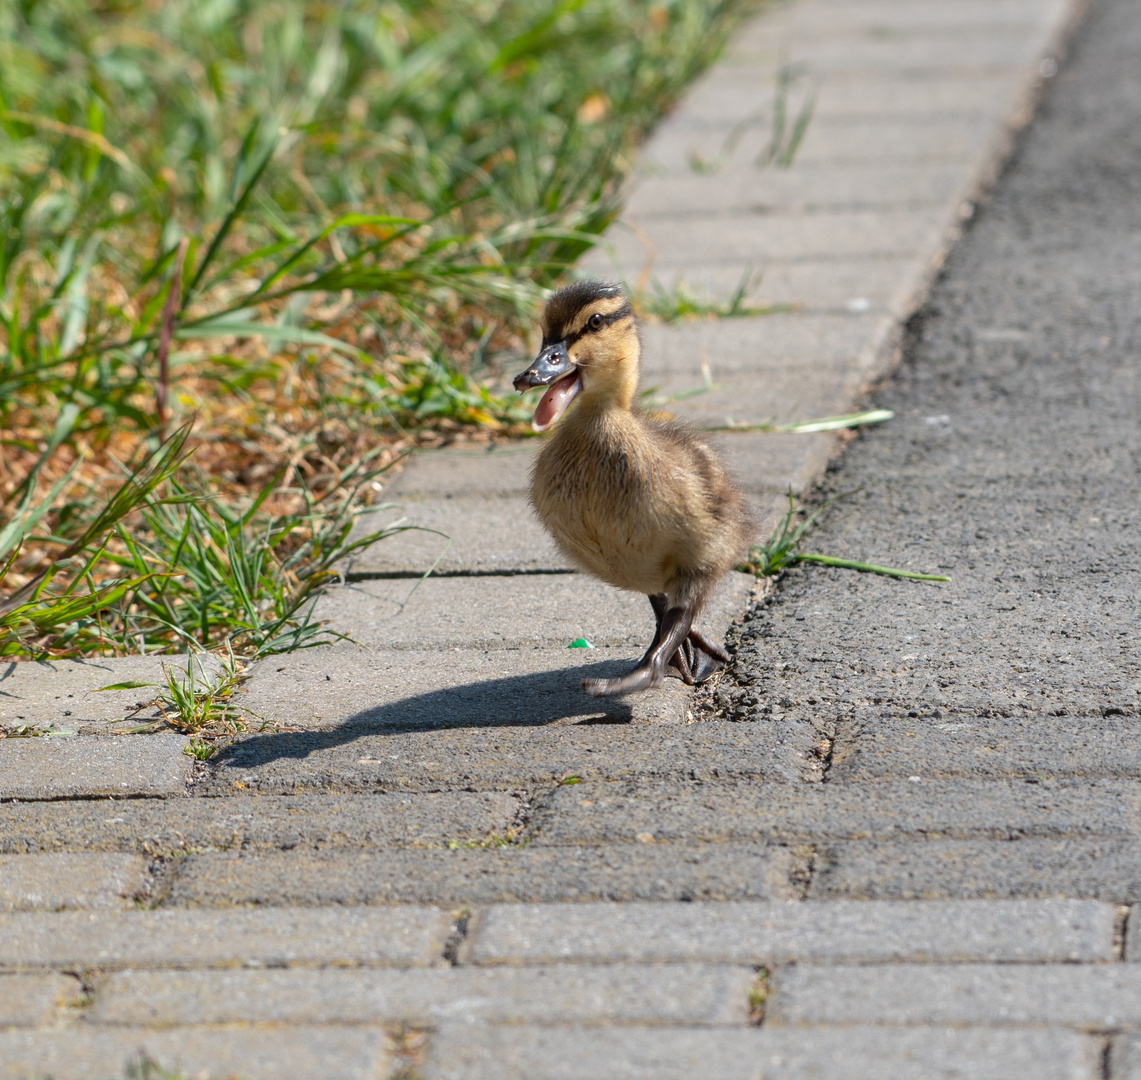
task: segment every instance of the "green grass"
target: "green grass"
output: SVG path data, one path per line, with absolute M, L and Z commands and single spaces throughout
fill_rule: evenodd
M 522 432 L 529 416 L 501 379 L 525 350 L 537 301 L 615 217 L 620 187 L 640 138 L 712 56 L 748 0 L 442 0 L 329 4 L 300 0 L 0 1 L 0 654 L 19 657 L 219 648 L 247 658 L 329 640 L 310 617 L 312 602 L 349 549 L 352 523 L 383 483 L 383 472 L 407 448 L 481 431 Z
M 820 515 L 834 502 L 847 496 L 842 495 L 826 503 L 820 508 L 797 523 L 795 519 L 801 513 L 790 490 L 788 497 L 788 508 L 783 518 L 766 542 L 751 549 L 747 562 L 738 568 L 741 572 L 753 573 L 756 577 L 773 576 L 801 563 L 810 563 L 903 579 L 937 582 L 950 582 L 950 577 L 919 573 L 866 562 L 801 551 L 801 546 L 807 535 L 818 523 Z
M 668 288 L 654 277 L 646 289 L 634 296 L 634 304 L 639 315 L 645 318 L 670 323 L 688 319 L 755 317 L 791 311 L 794 306 L 785 304 L 759 306 L 748 304 L 746 297 L 760 281 L 760 276 L 750 268 L 745 272 L 732 295 L 725 299 L 719 299 L 689 285 L 679 278 Z

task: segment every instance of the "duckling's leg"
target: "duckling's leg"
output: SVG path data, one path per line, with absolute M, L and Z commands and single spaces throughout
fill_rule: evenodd
M 669 660 L 669 665 L 675 668 L 687 685 L 701 684 L 730 660 L 726 651 L 693 627 L 677 651 Z M 650 651 L 659 643 L 661 632 L 661 623 L 667 607 L 667 597 L 663 594 L 648 596 L 655 614 L 657 627 Z M 648 651 L 642 662 L 646 663 L 650 656 Z
M 693 608 L 674 607 L 663 611 L 655 640 L 637 667 L 626 675 L 615 679 L 582 679 L 583 688 L 593 696 L 618 696 L 650 688 L 661 683 L 667 663 L 685 642 L 690 631 L 694 615 Z

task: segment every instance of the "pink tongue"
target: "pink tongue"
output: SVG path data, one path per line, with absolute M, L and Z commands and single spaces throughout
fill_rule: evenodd
M 536 432 L 543 432 L 549 429 L 561 416 L 583 386 L 577 370 L 560 379 L 549 387 L 541 399 L 533 415 L 532 426 Z

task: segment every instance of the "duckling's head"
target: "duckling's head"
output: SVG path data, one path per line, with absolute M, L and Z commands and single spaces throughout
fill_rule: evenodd
M 554 293 L 548 300 L 542 316 L 543 347 L 532 365 L 513 380 L 515 389 L 521 392 L 535 386 L 549 386 L 536 409 L 531 426 L 538 432 L 546 431 L 558 420 L 576 397 L 601 406 L 630 408 L 637 388 L 640 345 L 633 311 L 620 285 L 589 280 L 576 282 Z

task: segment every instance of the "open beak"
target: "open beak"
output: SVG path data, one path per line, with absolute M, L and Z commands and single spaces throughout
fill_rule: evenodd
M 537 432 L 545 432 L 559 419 L 582 388 L 582 377 L 576 365 L 568 356 L 565 340 L 544 348 L 529 368 L 514 379 L 513 386 L 519 393 L 536 386 L 548 386 L 547 390 L 537 406 L 532 421 L 532 427 Z

